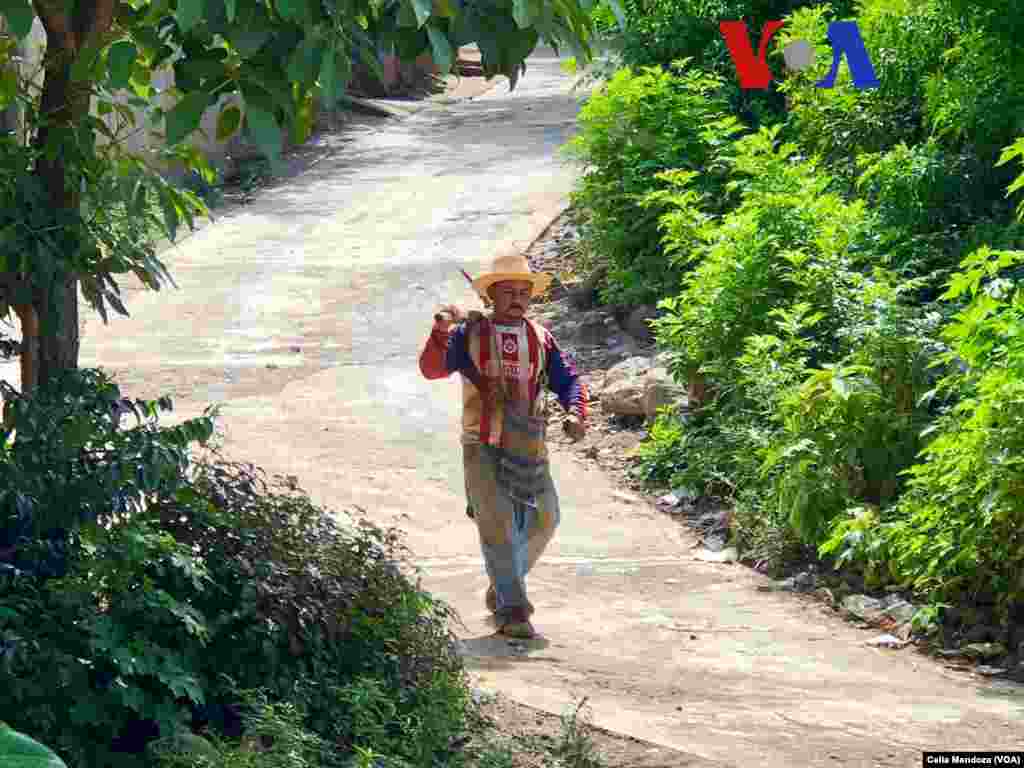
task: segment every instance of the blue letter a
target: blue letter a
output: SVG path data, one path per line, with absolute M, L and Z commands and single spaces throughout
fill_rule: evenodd
M 879 87 L 880 84 L 876 76 L 865 46 L 856 23 L 852 21 L 841 21 L 829 23 L 827 34 L 833 48 L 833 60 L 831 70 L 827 76 L 815 85 L 819 88 L 832 88 L 844 53 L 846 55 L 854 86 L 859 89 Z

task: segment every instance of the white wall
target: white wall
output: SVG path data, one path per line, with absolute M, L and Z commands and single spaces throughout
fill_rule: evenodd
M 193 140 L 206 154 L 211 163 L 224 169 L 229 163 L 229 157 L 243 156 L 252 153 L 252 148 L 236 135 L 225 142 L 216 140 L 216 125 L 218 116 L 223 106 L 232 103 L 242 106 L 240 98 L 237 94 L 222 96 L 217 103 L 205 112 L 201 122 L 201 129 L 193 136 Z M 157 163 L 154 150 L 159 150 L 164 144 L 162 120 L 160 125 L 152 126 L 142 110 L 129 106 L 135 118 L 135 127 L 127 126 L 120 129 L 118 134 L 125 148 L 135 154 L 151 155 L 156 167 L 171 170 Z M 29 35 L 23 42 L 23 58 L 21 65 L 23 76 L 32 76 L 36 86 L 41 89 L 43 82 L 41 63 L 46 43 L 46 32 L 37 18 Z M 174 84 L 174 71 L 169 65 L 153 74 L 152 84 L 159 95 L 160 105 L 165 109 L 172 108 L 175 99 L 167 92 Z M 121 117 L 113 112 L 103 118 L 112 131 L 117 129 Z M 125 92 L 119 95 L 118 101 L 126 104 L 130 96 Z M 101 135 L 98 140 L 102 145 L 110 140 Z M 97 116 L 95 99 L 92 110 Z

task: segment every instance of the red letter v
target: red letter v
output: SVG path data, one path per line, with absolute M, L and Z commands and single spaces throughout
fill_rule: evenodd
M 764 24 L 757 59 L 753 55 L 745 21 L 720 21 L 720 30 L 726 42 L 739 77 L 741 89 L 767 89 L 772 78 L 772 74 L 766 63 L 767 44 L 784 22 L 780 21 L 769 21 Z

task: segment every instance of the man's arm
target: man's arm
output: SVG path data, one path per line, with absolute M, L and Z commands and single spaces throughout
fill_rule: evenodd
M 465 342 L 465 326 L 460 324 L 451 329 L 442 331 L 438 327 L 433 328 L 419 359 L 420 370 L 424 377 L 431 380 L 445 378 L 457 371 L 465 371 L 469 366 L 469 360 Z
M 567 413 L 578 418 L 584 425 L 588 414 L 587 407 L 588 395 L 586 386 L 581 380 L 574 361 L 567 355 L 563 353 L 552 335 L 548 332 L 546 344 L 547 364 L 547 375 L 549 387 L 557 396 L 562 406 Z

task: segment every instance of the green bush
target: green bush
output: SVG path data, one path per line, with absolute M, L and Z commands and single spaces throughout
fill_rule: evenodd
M 155 426 L 158 403 L 137 403 L 150 421 L 122 431 L 115 406 L 127 407 L 116 387 L 102 374 L 79 370 L 60 386 L 29 399 L 8 392 L 15 431 L 0 455 L 4 489 L 0 536 L 0 718 L 53 746 L 73 768 L 147 766 L 146 746 L 157 739 L 184 739 L 192 729 L 206 728 L 215 738 L 239 738 L 240 704 L 235 689 L 264 690 L 273 704 L 293 705 L 303 713 L 303 727 L 342 757 L 367 749 L 422 765 L 445 753 L 468 708 L 464 676 L 449 627 L 450 611 L 408 580 L 397 535 L 361 520 L 346 528 L 286 481 L 269 490 L 250 467 L 226 463 L 210 445 L 211 457 L 193 458 L 187 450 L 190 441 L 207 439 L 213 428 L 209 417 L 169 429 Z
M 158 408 L 170 409 L 170 400 L 128 402 L 104 373 L 74 370 L 25 398 L 5 386 L 7 424 L 0 456 L 0 551 L 0 633 L 4 650 L 0 657 L 0 716 L 21 730 L 41 737 L 75 765 L 122 765 L 120 753 L 147 728 L 174 729 L 204 694 L 193 663 L 208 630 L 203 617 L 188 602 L 205 585 L 206 573 L 184 546 L 153 524 L 146 511 L 154 496 L 179 492 L 190 443 L 207 439 L 213 430 L 210 416 L 167 429 L 156 426 Z M 140 423 L 122 430 L 122 413 L 134 411 Z
M 734 210 L 697 232 L 703 242 L 690 252 L 696 266 L 684 278 L 682 292 L 660 302 L 666 314 L 652 325 L 662 345 L 679 353 L 681 369 L 688 375 L 700 373 L 725 382 L 748 337 L 768 331 L 771 310 L 789 308 L 800 296 L 829 319 L 822 331 L 833 331 L 840 318 L 832 311 L 838 280 L 869 259 L 873 222 L 861 202 L 848 203 L 828 190 L 830 182 L 813 161 L 794 159 L 795 147 L 790 144 L 777 146 L 778 126 L 738 140 L 730 164 L 733 174 L 729 187 L 742 193 L 742 201 Z M 667 247 L 672 247 L 672 219 L 665 219 Z M 693 205 L 686 196 L 677 203 L 684 212 Z
M 996 594 L 1003 609 L 1024 599 L 1020 457 L 1020 317 L 1023 231 L 1006 199 L 1024 187 L 1008 164 L 1024 155 L 1024 141 L 998 152 L 1020 134 L 1022 97 L 1021 19 L 1004 0 L 970 4 L 961 0 L 865 0 L 856 18 L 882 85 L 877 90 L 857 91 L 843 66 L 835 89 L 813 87 L 832 65 L 825 27 L 835 16 L 827 6 L 796 8 L 770 56 L 774 65 L 789 39 L 815 40 L 819 62 L 812 71 L 791 73 L 780 89 L 790 97 L 788 121 L 715 146 L 703 168 L 662 169 L 654 176 L 661 184 L 636 199 L 641 209 L 658 217 L 659 250 L 644 253 L 643 267 L 620 256 L 618 282 L 628 285 L 631 270 L 662 292 L 664 315 L 653 325 L 660 345 L 675 352 L 674 377 L 709 387 L 700 407 L 683 417 L 659 417 L 640 453 L 648 480 L 690 486 L 733 503 L 736 531 L 747 557 L 776 559 L 817 552 L 863 569 L 870 585 L 897 582 L 940 600 L 970 599 L 981 592 Z M 671 18 L 666 6 L 650 6 L 649 30 L 679 28 L 673 43 L 712 74 L 722 74 L 726 61 L 710 54 L 715 42 L 705 5 L 684 4 L 692 13 Z M 739 118 L 742 107 L 724 89 L 713 92 Z M 681 291 L 668 287 L 681 272 Z
M 679 59 L 692 58 L 701 66 L 735 82 L 735 69 L 719 27 L 720 22 L 726 20 L 742 20 L 746 22 L 755 49 L 764 23 L 773 20 L 784 20 L 799 8 L 819 4 L 797 0 L 626 0 L 623 4 L 627 23 L 623 44 L 625 63 L 632 67 L 665 66 Z M 829 4 L 841 18 L 849 15 L 854 3 L 847 0 Z M 776 72 L 781 72 L 782 58 L 778 56 L 771 61 Z
M 832 57 L 826 34 L 828 15 L 823 9 L 798 9 L 777 39 L 780 47 L 796 37 L 816 42 L 816 66 L 788 77 L 781 88 L 791 99 L 787 133 L 807 151 L 822 155 L 836 174 L 852 185 L 858 173 L 858 158 L 865 153 L 883 154 L 903 143 L 913 151 L 931 137 L 948 157 L 948 167 L 936 169 L 942 177 L 937 191 L 949 198 L 952 211 L 937 218 L 935 228 L 941 228 L 952 213 L 967 205 L 970 219 L 986 213 L 991 201 L 999 197 L 1008 178 L 992 166 L 1000 149 L 1020 132 L 1020 116 L 1024 100 L 1021 41 L 1006 35 L 1000 15 L 984 9 L 961 7 L 948 0 L 866 0 L 855 17 L 881 85 L 875 89 L 855 90 L 846 67 L 842 67 L 834 89 L 820 89 L 813 86 L 830 69 Z
M 790 74 L 780 88 L 790 99 L 788 122 L 791 137 L 809 152 L 821 155 L 837 173 L 853 177 L 856 158 L 863 152 L 884 152 L 902 142 L 914 147 L 928 136 L 923 85 L 928 75 L 940 68 L 954 19 L 943 9 L 941 0 L 920 3 L 913 0 L 867 0 L 861 7 L 856 19 L 880 84 L 878 88 L 863 90 L 854 89 L 847 66 L 841 66 L 833 89 L 820 89 L 814 85 L 828 73 L 832 62 L 832 50 L 827 38 L 827 23 L 835 18 L 826 7 L 798 9 L 776 38 L 778 50 L 794 39 L 810 40 L 816 49 L 814 67 Z
M 983 247 L 966 258 L 944 297 L 952 302 L 966 297 L 967 302 L 942 334 L 952 348 L 939 360 L 959 364 L 942 380 L 939 390 L 952 405 L 928 431 L 930 439 L 919 463 L 908 469 L 909 490 L 896 507 L 867 526 L 851 518 L 838 521 L 822 551 L 873 564 L 883 560 L 895 580 L 908 583 L 933 599 L 971 599 L 981 592 L 994 594 L 1001 609 L 1024 598 L 1024 548 L 1021 533 L 1024 522 L 1022 457 L 1024 453 L 1024 350 L 1019 335 L 1024 323 L 1024 294 L 1018 282 L 1005 279 L 1005 272 L 1024 263 L 1024 252 L 996 251 Z
M 738 140 L 730 160 L 730 186 L 742 194 L 739 206 L 719 219 L 701 220 L 692 195 L 661 195 L 678 210 L 662 216 L 667 249 L 681 237 L 696 264 L 679 295 L 660 302 L 667 314 L 652 325 L 661 344 L 676 353 L 678 378 L 709 377 L 714 398 L 683 425 L 659 422 L 642 454 L 649 475 L 691 485 L 741 504 L 742 540 L 756 550 L 795 551 L 798 541 L 816 546 L 832 518 L 854 504 L 888 505 L 899 495 L 898 473 L 912 463 L 917 451 L 916 435 L 930 416 L 916 401 L 930 383 L 925 364 L 940 316 L 917 312 L 909 301 L 922 282 L 904 282 L 879 267 L 877 219 L 860 201 L 848 202 L 829 190 L 830 180 L 815 162 L 797 158 L 793 145 L 776 146 L 778 127 Z
M 799 0 L 627 0 L 624 4 L 627 27 L 619 37 L 624 65 L 634 67 L 657 66 L 666 67 L 679 59 L 692 59 L 701 68 L 722 78 L 722 94 L 729 104 L 731 111 L 752 128 L 773 124 L 784 118 L 784 99 L 775 80 L 767 91 L 740 89 L 734 65 L 719 26 L 722 20 L 744 20 L 751 35 L 752 47 L 756 50 L 764 23 L 773 20 L 785 20 L 798 8 L 818 4 Z M 781 49 L 772 47 L 768 59 L 772 71 L 781 76 L 785 69 Z M 842 18 L 850 14 L 853 4 L 848 0 L 830 4 Z
M 102 371 L 84 370 L 68 372 L 63 379 L 54 379 L 27 398 L 0 381 L 4 402 L 4 426 L 0 436 L 0 552 L 9 549 L 12 557 L 0 569 L 19 569 L 40 577 L 63 574 L 67 551 L 81 525 L 105 525 L 141 513 L 157 492 L 173 493 L 180 485 L 190 443 L 207 440 L 212 433 L 215 410 L 173 428 L 157 427 L 158 411 L 172 409 L 169 397 L 153 401 L 123 399 L 119 389 Z M 135 415 L 138 425 L 123 430 L 121 424 L 127 414 Z
M 241 739 L 230 739 L 208 732 L 203 736 L 187 735 L 157 740 L 149 745 L 148 753 L 153 756 L 159 768 L 326 768 L 333 766 L 351 765 L 351 761 L 342 761 L 325 741 L 306 728 L 302 711 L 290 702 L 273 702 L 265 691 L 239 691 L 236 697 L 243 706 L 242 720 L 245 736 Z
M 665 258 L 658 244 L 658 210 L 653 206 L 642 206 L 639 201 L 647 193 L 668 186 L 657 178 L 658 172 L 675 169 L 701 172 L 698 186 L 714 200 L 721 186 L 713 165 L 716 148 L 739 130 L 737 120 L 727 117 L 727 105 L 715 96 L 722 82 L 681 62 L 671 74 L 650 68 L 637 73 L 625 68 L 589 99 L 578 116 L 580 130 L 565 148 L 565 153 L 582 163 L 585 172 L 571 198 L 575 207 L 584 214 L 583 234 L 591 250 L 610 266 L 605 300 L 626 303 L 653 301 L 676 287 L 683 270 L 677 261 Z
M 971 208 L 976 205 L 969 197 L 972 190 L 964 181 L 969 161 L 942 149 L 935 140 L 910 147 L 903 142 L 883 153 L 865 153 L 856 158 L 859 174 L 856 180 L 856 190 L 876 211 L 890 241 L 884 251 L 885 264 L 910 276 L 936 275 L 944 270 L 947 278 L 955 264 L 948 253 L 957 246 L 951 236 L 972 219 Z
M 995 596 L 1005 618 L 1008 607 L 1024 598 L 1024 574 L 1019 536 L 1021 509 L 1017 499 L 1020 417 L 1020 355 L 1021 296 L 1019 284 L 1024 252 L 992 249 L 983 245 L 963 260 L 960 271 L 953 275 L 942 298 L 959 312 L 945 325 L 942 335 L 949 347 L 934 359 L 948 371 L 927 397 L 946 404 L 943 413 L 921 436 L 931 438 L 917 463 L 906 471 L 909 488 L 897 504 L 884 511 L 857 509 L 836 520 L 820 551 L 842 563 L 854 563 L 873 573 L 913 587 L 933 601 L 975 599 L 981 591 Z M 1020 156 L 1024 144 L 1018 141 L 1002 154 L 1000 165 Z M 1009 195 L 1024 185 L 1023 174 L 1010 186 Z
M 954 1 L 950 3 L 954 13 L 958 12 L 962 33 L 944 54 L 942 67 L 927 80 L 925 103 L 931 131 L 951 142 L 961 142 L 974 145 L 983 169 L 991 169 L 1001 148 L 1009 144 L 1022 130 L 1021 113 L 1024 108 L 1024 39 L 1018 34 L 1024 30 L 1018 7 L 997 2 L 990 8 L 984 3 L 967 5 Z M 993 184 L 1002 184 L 1002 175 L 994 174 L 990 177 Z
M 307 496 L 286 482 L 287 493 L 269 492 L 251 466 L 204 458 L 195 462 L 194 497 L 185 507 L 170 500 L 157 506 L 163 528 L 194 549 L 207 567 L 218 590 L 208 590 L 196 600 L 198 609 L 219 619 L 203 656 L 203 677 L 212 681 L 222 672 L 244 689 L 262 688 L 302 705 L 310 728 L 325 739 L 348 748 L 365 744 L 393 755 L 420 758 L 447 747 L 452 732 L 460 727 L 467 706 L 461 666 L 448 625 L 451 611 L 409 582 L 399 566 L 407 560 L 396 531 L 381 529 L 364 520 L 347 529 L 309 501 Z M 215 722 L 225 717 L 214 708 L 201 714 Z M 227 689 L 217 691 L 218 698 L 229 696 Z
M 820 543 L 831 520 L 845 509 L 856 506 L 883 508 L 894 502 L 901 490 L 900 473 L 914 462 L 919 447 L 918 436 L 931 417 L 921 399 L 932 382 L 926 370 L 938 319 L 935 315 L 922 318 L 900 298 L 899 289 L 881 273 L 850 292 L 840 344 L 844 354 L 837 361 L 818 368 L 806 368 L 795 387 L 790 380 L 770 397 L 779 429 L 769 447 L 759 452 L 765 460 L 765 471 L 774 471 L 769 497 L 787 512 L 791 527 L 807 545 Z M 755 360 L 773 360 L 764 347 L 753 349 Z M 797 323 L 789 331 L 798 333 L 805 326 Z
M 590 12 L 594 25 L 595 32 L 598 36 L 606 38 L 621 32 L 619 15 L 622 11 L 621 5 L 616 9 L 609 0 L 598 0 Z M 620 21 L 625 21 L 624 15 Z
M 692 58 L 703 67 L 727 76 L 728 53 L 720 34 L 718 24 L 722 19 L 737 19 L 745 17 L 750 3 L 739 0 L 720 0 L 709 2 L 702 0 L 627 0 L 623 4 L 627 20 L 627 28 L 623 43 L 623 52 L 626 64 L 633 67 L 666 66 L 679 59 Z

